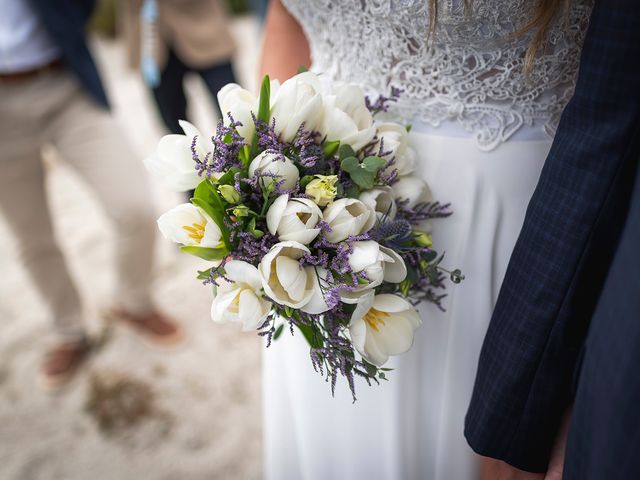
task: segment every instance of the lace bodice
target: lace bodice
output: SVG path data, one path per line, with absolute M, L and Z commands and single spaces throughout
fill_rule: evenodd
M 314 71 L 326 74 L 335 80 L 359 83 L 370 94 L 388 93 L 392 86 L 403 90 L 400 100 L 388 113 L 397 120 L 423 122 L 435 128 L 446 122 L 454 122 L 474 136 L 480 149 L 488 151 L 495 148 L 524 126 L 536 127 L 553 133 L 563 109 L 573 92 L 582 43 L 590 13 L 591 0 L 574 0 L 567 19 L 557 19 L 549 35 L 549 48 L 537 60 L 528 77 L 524 72 L 524 56 L 530 40 L 529 34 L 515 39 L 509 36 L 531 17 L 534 2 L 530 0 L 474 0 L 471 13 L 465 14 L 463 0 L 443 0 L 438 3 L 438 25 L 433 36 L 429 38 L 429 0 L 282 0 L 301 23 L 309 40 Z

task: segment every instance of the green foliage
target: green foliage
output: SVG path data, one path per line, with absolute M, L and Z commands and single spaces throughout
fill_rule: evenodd
M 224 200 L 230 204 L 237 204 L 240 200 L 240 194 L 235 190 L 234 186 L 230 185 L 220 185 L 217 190 Z
M 376 156 L 372 156 L 366 157 L 361 163 L 355 156 L 348 156 L 341 161 L 341 169 L 347 172 L 354 183 L 363 189 L 368 189 L 373 188 L 379 170 L 383 168 L 386 164 L 385 160 Z M 342 150 L 342 145 L 339 149 Z
M 301 191 L 304 191 L 307 185 L 315 178 L 314 175 L 304 175 L 300 180 L 300 185 Z
M 218 193 L 216 189 L 209 180 L 205 179 L 198 186 L 195 191 L 192 200 L 193 204 L 203 209 L 216 223 L 221 230 L 224 244 L 227 251 L 231 251 L 230 238 L 230 233 L 228 228 L 225 223 L 225 219 L 229 220 L 226 211 L 226 207 L 225 203 Z
M 284 329 L 284 324 L 282 324 L 278 326 L 273 336 L 273 341 L 278 340 L 278 339 L 281 335 Z
M 181 249 L 184 252 L 204 259 L 210 261 L 216 261 L 221 260 L 224 256 L 228 254 L 227 248 L 223 246 L 216 248 L 193 246 L 182 246 Z
M 260 92 L 258 113 L 257 116 L 258 120 L 268 123 L 270 116 L 270 79 L 268 75 L 265 75 L 262 82 Z
M 330 158 L 334 156 L 338 150 L 340 145 L 340 141 L 335 140 L 337 141 L 325 142 L 324 144 L 322 148 L 323 148 L 323 152 L 325 156 L 325 158 Z
M 309 344 L 313 348 L 322 348 L 323 344 L 323 338 L 321 333 L 316 325 L 308 325 L 300 324 L 296 326 L 301 332 Z
M 246 230 L 250 233 L 256 238 L 261 238 L 264 234 L 264 232 L 256 228 L 256 219 L 254 216 L 249 222 L 247 226 Z

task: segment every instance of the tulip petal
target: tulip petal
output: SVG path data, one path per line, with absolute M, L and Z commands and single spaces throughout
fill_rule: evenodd
M 380 245 L 376 242 L 372 240 L 366 241 L 357 241 L 352 244 L 353 250 L 348 259 L 349 265 L 353 272 L 359 272 L 364 270 L 369 266 L 377 262 L 379 257 L 380 249 Z
M 378 346 L 380 350 L 390 355 L 398 355 L 406 352 L 412 347 L 414 336 L 414 329 L 410 322 L 401 314 L 396 314 L 390 316 L 385 319 L 385 324 L 379 326 L 379 331 L 369 330 L 369 338 Z
M 392 294 L 380 294 L 375 296 L 375 298 L 372 304 L 373 308 L 383 312 L 394 313 L 402 312 L 408 310 L 412 310 L 413 306 L 406 300 L 396 295 Z
M 388 361 L 389 355 L 379 343 L 379 338 L 373 334 L 372 329 L 367 327 L 367 332 L 365 340 L 364 351 L 363 357 L 372 364 L 380 367 Z
M 246 262 L 237 260 L 230 260 L 224 266 L 225 272 L 225 276 L 231 280 L 237 282 L 241 282 L 250 286 L 255 291 L 261 290 L 262 286 L 260 276 L 257 268 L 254 266 Z
M 266 216 L 266 220 L 268 229 L 271 234 L 275 235 L 279 224 L 283 214 L 287 206 L 289 199 L 289 195 L 281 195 L 275 200 L 269 209 Z
M 306 278 L 306 274 L 297 261 L 291 258 L 283 256 L 280 256 L 275 259 L 276 273 L 277 277 L 283 289 L 294 302 L 299 302 L 305 297 Z
M 287 234 L 281 235 L 279 236 L 279 240 L 284 241 L 288 241 L 292 240 L 306 245 L 312 242 L 320 233 L 320 229 L 308 229 L 306 230 L 301 230 Z
M 406 279 L 407 273 L 407 269 L 403 259 L 393 250 L 387 247 L 381 246 L 380 249 L 383 253 L 389 256 L 393 260 L 384 262 L 384 280 L 393 283 L 399 283 Z
M 325 300 L 325 298 L 320 287 L 319 279 L 326 275 L 326 270 L 310 266 L 305 268 L 308 280 L 312 285 L 311 290 L 313 292 L 308 302 L 299 309 L 302 311 L 311 314 L 317 315 L 325 312 L 330 309 Z
M 262 322 L 269 312 L 263 310 L 263 305 L 258 297 L 254 293 L 247 289 L 240 292 L 238 316 L 243 324 L 243 331 L 255 330 Z
M 236 298 L 239 292 L 238 289 L 234 289 L 224 292 L 219 292 L 214 299 L 211 306 L 211 317 L 214 322 L 221 323 L 228 321 L 225 314 L 230 306 L 232 305 Z

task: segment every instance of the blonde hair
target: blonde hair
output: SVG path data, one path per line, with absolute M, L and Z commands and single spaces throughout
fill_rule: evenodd
M 548 34 L 554 20 L 562 12 L 565 16 L 569 13 L 570 0 L 538 0 L 534 13 L 530 19 L 513 33 L 510 38 L 517 38 L 530 32 L 534 32 L 532 38 L 525 55 L 525 72 L 531 72 L 536 55 L 547 47 Z M 438 0 L 429 0 L 429 26 L 430 36 L 434 32 L 437 25 L 438 8 L 437 3 Z M 469 15 L 472 9 L 472 4 L 473 0 L 464 0 L 464 9 L 465 15 Z

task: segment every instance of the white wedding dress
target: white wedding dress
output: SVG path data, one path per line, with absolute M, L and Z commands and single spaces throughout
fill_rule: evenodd
M 453 216 L 433 222 L 435 248 L 446 250 L 445 266 L 462 269 L 467 279 L 459 286 L 449 285 L 443 313 L 431 304 L 419 307 L 423 322 L 410 353 L 391 359 L 389 381 L 377 387 L 358 382 L 356 404 L 343 381 L 332 399 L 329 386 L 312 368 L 308 356 L 309 349 L 301 335 L 280 338 L 264 355 L 264 413 L 265 477 L 272 480 L 469 480 L 477 478 L 478 459 L 467 445 L 463 435 L 464 417 L 473 386 L 478 355 L 510 256 L 551 142 L 550 136 L 574 87 L 581 45 L 590 12 L 589 4 L 574 3 L 566 26 L 561 20 L 550 32 L 551 49 L 537 61 L 529 76 L 523 74 L 523 60 L 529 37 L 509 41 L 507 37 L 531 15 L 531 0 L 474 0 L 472 13 L 465 15 L 462 0 L 450 0 L 438 3 L 438 26 L 434 37 L 429 39 L 428 0 L 284 0 L 285 4 L 303 26 L 311 48 L 314 71 L 335 80 L 357 83 L 372 95 L 389 92 L 391 85 L 403 89 L 400 101 L 387 113 L 395 120 L 412 124 L 411 142 L 419 157 L 416 172 L 430 184 L 436 200 L 452 203 Z

